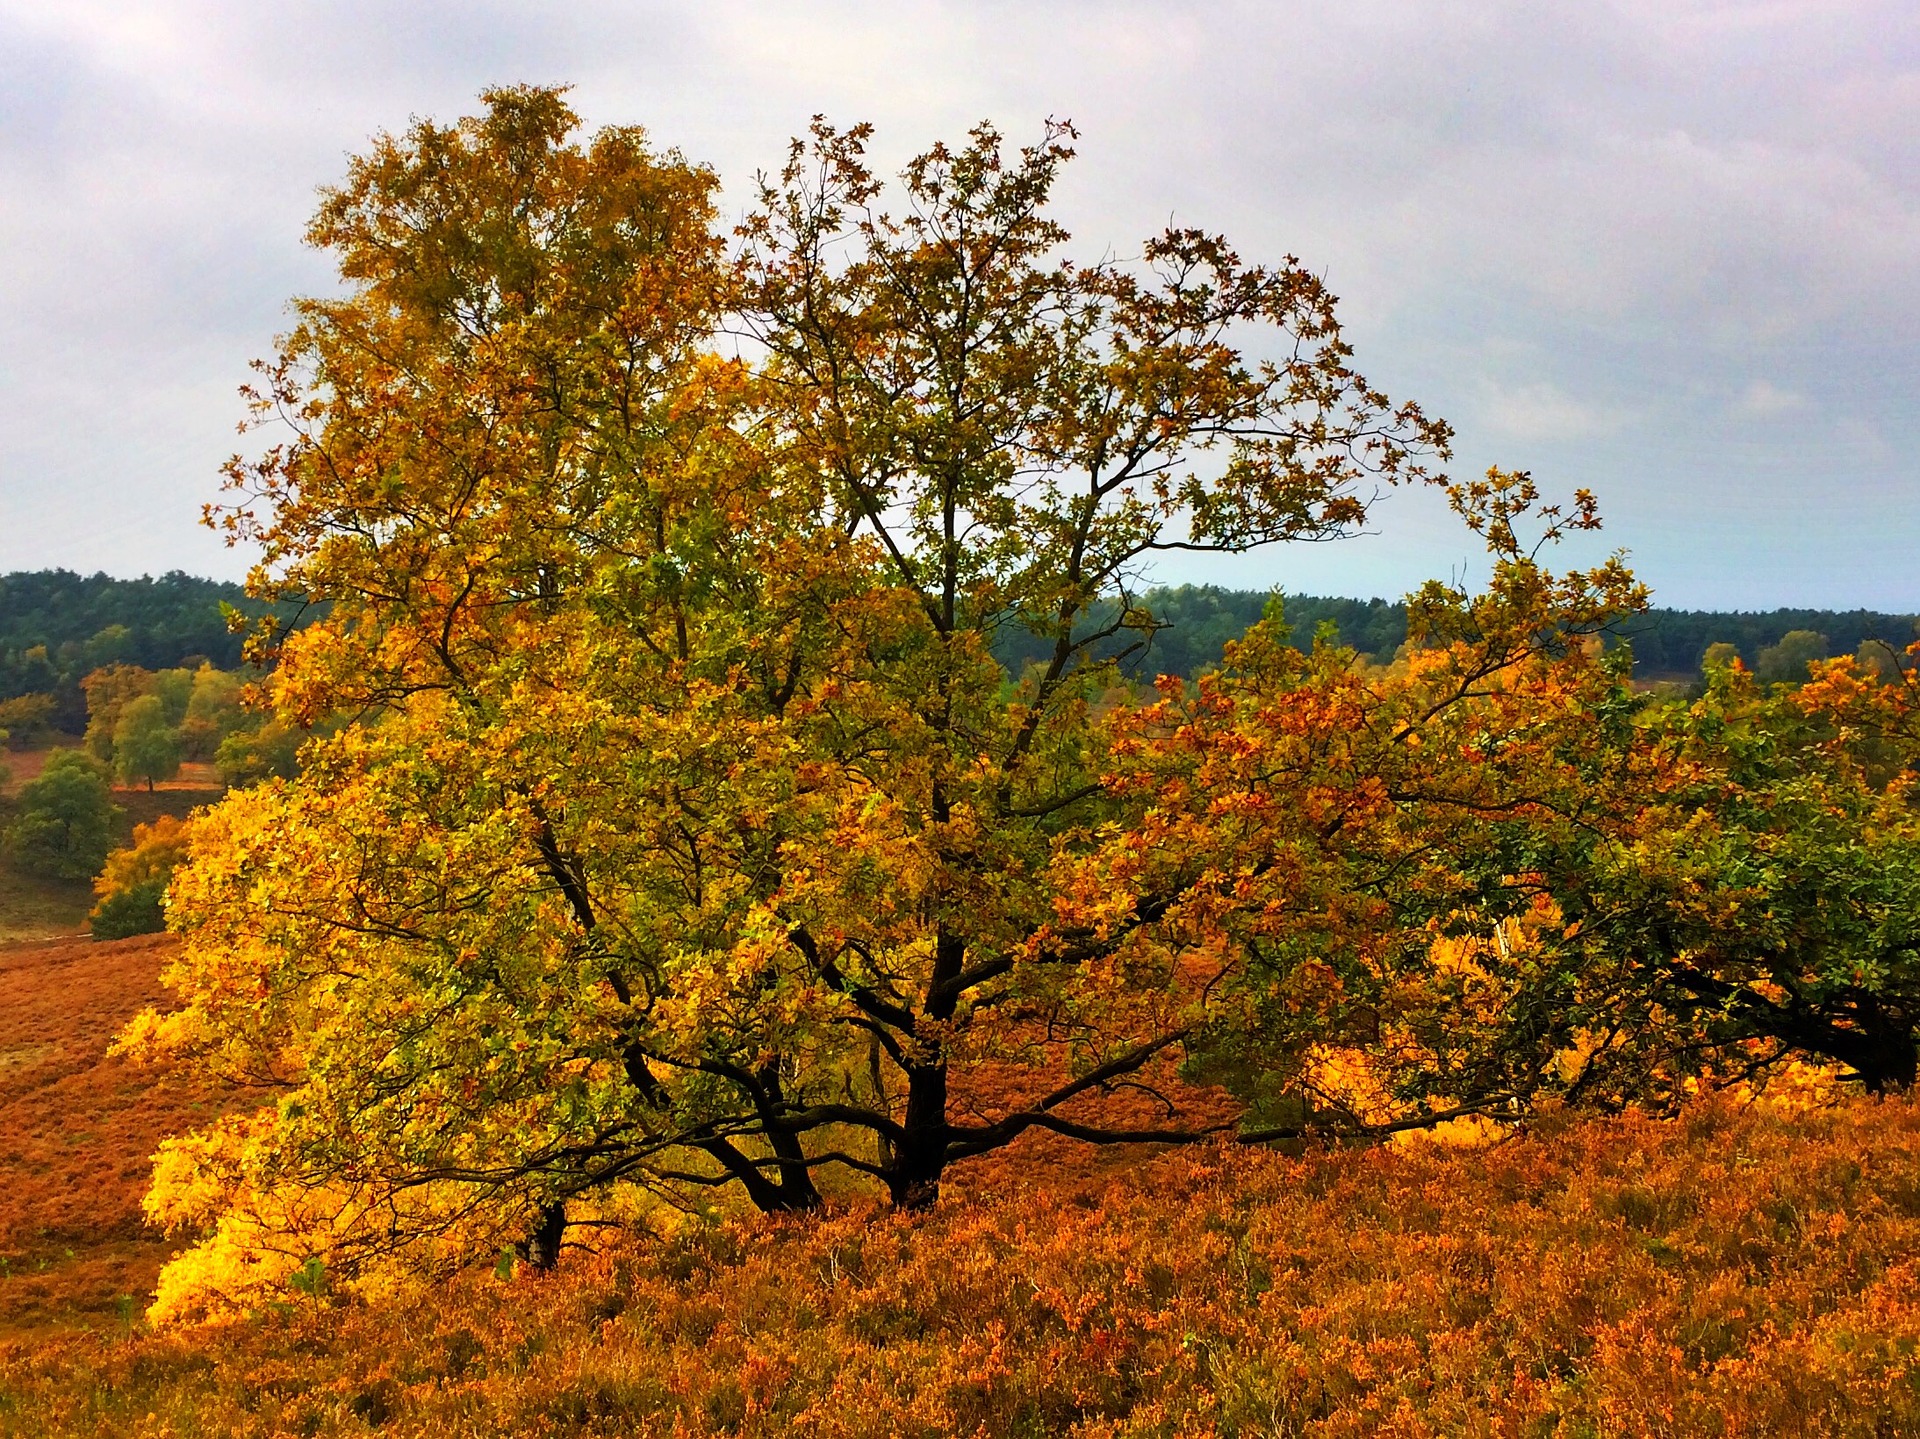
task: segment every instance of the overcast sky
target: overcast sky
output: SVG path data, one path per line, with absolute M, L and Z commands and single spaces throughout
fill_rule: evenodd
M 1129 252 L 1170 220 L 1225 231 L 1249 258 L 1296 254 L 1332 284 L 1365 373 L 1455 423 L 1463 472 L 1498 463 L 1599 492 L 1609 529 L 1664 604 L 1721 609 L 1806 604 L 1920 611 L 1920 8 L 1909 0 L 1712 3 L 1708 0 L 1331 0 L 1327 3 L 725 3 L 448 3 L 0 0 L 0 567 L 238 575 L 246 563 L 195 523 L 236 440 L 236 388 L 285 322 L 287 298 L 328 284 L 325 262 L 298 242 L 314 193 L 374 131 L 470 112 L 484 85 L 568 81 L 588 123 L 634 123 L 722 173 L 731 211 L 812 114 L 878 124 L 876 154 L 890 163 L 983 117 L 1024 140 L 1051 114 L 1073 119 L 1083 136 L 1059 206 L 1082 253 Z M 1383 505 L 1373 536 L 1169 570 L 1166 577 L 1323 593 L 1392 595 L 1467 564 L 1474 550 L 1429 503 Z

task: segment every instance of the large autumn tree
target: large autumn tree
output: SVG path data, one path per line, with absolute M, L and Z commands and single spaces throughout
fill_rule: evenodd
M 185 943 L 168 979 L 184 1006 L 132 1037 L 281 1094 L 277 1103 L 174 1142 L 161 1157 L 153 1213 L 210 1238 L 172 1271 L 163 1306 L 282 1275 L 311 1258 L 455 1263 L 511 1239 L 549 1259 L 569 1220 L 615 1215 L 636 1185 L 675 1198 L 727 1187 L 767 1211 L 817 1206 L 826 1172 L 862 1177 L 907 1206 L 933 1201 L 948 1165 L 1043 1128 L 1091 1142 L 1196 1139 L 1221 1125 L 1182 1111 L 1172 1070 L 1246 1072 L 1352 1027 L 1316 955 L 1357 945 L 1406 805 L 1528 805 L 1502 765 L 1462 765 L 1436 727 L 1500 728 L 1526 695 L 1569 712 L 1593 660 L 1570 640 L 1636 597 L 1623 571 L 1552 580 L 1513 535 L 1536 498 L 1522 475 L 1450 491 L 1493 544 L 1500 580 L 1485 600 L 1433 596 L 1430 656 L 1376 693 L 1331 649 L 1305 660 L 1256 635 L 1231 679 L 1135 698 L 1094 655 L 1156 627 L 1129 587 L 1152 557 L 1337 537 L 1362 523 L 1375 485 L 1429 480 L 1449 431 L 1357 374 L 1324 285 L 1294 260 L 1261 267 L 1197 230 L 1156 236 L 1133 261 L 1073 262 L 1047 203 L 1073 136 L 1063 125 L 1015 152 L 988 126 L 910 161 L 890 199 L 866 161 L 867 132 L 816 126 L 763 188 L 731 254 L 714 228 L 713 176 L 619 128 L 584 139 L 558 92 L 501 90 L 478 117 L 381 139 L 325 197 L 309 238 L 338 259 L 343 294 L 304 302 L 257 399 L 288 438 L 231 470 L 236 499 L 213 519 L 265 551 L 255 590 L 327 606 L 279 652 L 273 698 L 289 726 L 330 718 L 293 779 L 235 793 L 202 820 L 168 910 Z M 1008 676 L 989 644 L 1008 625 L 1043 637 L 1046 660 Z M 1116 1118 L 1100 1101 L 1119 1084 L 1156 1097 L 1157 1118 Z

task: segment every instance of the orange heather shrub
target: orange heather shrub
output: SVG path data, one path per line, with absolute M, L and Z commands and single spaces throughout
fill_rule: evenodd
M 577 1253 L 544 1279 L 473 1274 L 422 1296 L 381 1305 L 331 1303 L 321 1291 L 245 1323 L 0 1352 L 0 1435 L 493 1435 L 1134 1436 L 1269 1435 L 1736 1436 L 1905 1434 L 1920 1428 L 1920 1102 L 1857 1100 L 1828 1107 L 1765 1100 L 1740 1109 L 1722 1096 L 1668 1120 L 1575 1121 L 1477 1151 L 1427 1144 L 1300 1154 L 1207 1148 L 1163 1155 L 1112 1177 L 1062 1170 L 1040 1185 L 961 1165 L 950 1196 L 926 1214 L 861 1211 L 690 1226 L 674 1237 Z

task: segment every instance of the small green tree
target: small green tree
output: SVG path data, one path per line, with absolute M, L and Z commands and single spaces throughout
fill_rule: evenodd
M 228 735 L 218 746 L 214 761 L 224 784 L 231 788 L 245 787 L 273 777 L 292 779 L 298 772 L 298 754 L 306 735 L 278 720 L 270 720 L 255 730 L 243 730 Z
M 1723 641 L 1710 644 L 1704 653 L 1702 661 L 1702 674 L 1710 678 L 1717 672 L 1725 671 L 1740 660 L 1738 645 Z
M 153 692 L 153 672 L 134 665 L 114 664 L 92 670 L 79 682 L 86 695 L 87 720 L 84 743 L 88 752 L 110 771 L 114 764 L 114 740 L 124 708 L 135 699 Z
M 211 759 L 222 742 L 246 722 L 247 716 L 241 702 L 242 682 L 238 676 L 206 664 L 195 673 L 191 693 L 180 729 L 183 757 L 197 759 Z
M 150 793 L 158 781 L 172 778 L 180 768 L 180 746 L 178 733 L 168 722 L 164 700 L 158 694 L 148 694 L 130 701 L 123 710 L 114 733 L 114 761 L 116 774 L 123 785 L 143 781 Z
M 62 750 L 50 757 L 40 776 L 24 787 L 20 797 L 21 812 L 7 832 L 8 844 L 15 862 L 30 872 L 58 879 L 88 879 L 100 870 L 110 849 L 116 812 L 102 767 L 78 750 Z
M 1858 646 L 1854 659 L 1858 671 L 1883 683 L 1898 684 L 1902 679 L 1902 649 L 1887 641 L 1870 637 Z M 0 717 L 4 716 L 4 709 L 0 707 Z
M 161 700 L 167 724 L 177 728 L 186 718 L 195 684 L 195 672 L 184 667 L 158 671 L 153 678 L 153 693 Z
M 1803 684 L 1809 677 L 1809 667 L 1813 662 L 1827 657 L 1828 648 L 1826 636 L 1810 630 L 1793 630 L 1784 634 L 1778 644 L 1761 649 L 1757 657 L 1754 676 L 1763 683 Z

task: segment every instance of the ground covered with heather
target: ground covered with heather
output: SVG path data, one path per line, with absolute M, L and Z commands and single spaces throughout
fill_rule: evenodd
M 92 885 L 83 880 L 57 879 L 27 872 L 0 858 L 0 947 L 25 941 L 84 936 L 89 912 L 97 901 Z M 152 789 L 122 787 L 112 793 L 118 811 L 114 823 L 115 844 L 129 844 L 135 825 L 151 823 L 163 816 L 180 817 L 217 799 L 223 791 L 217 773 L 209 763 L 186 762 L 174 779 L 160 782 Z M 37 748 L 0 753 L 0 827 L 15 817 L 20 789 L 39 777 L 55 749 Z M 0 949 L 0 966 L 10 965 L 8 949 Z M 9 1067 L 4 1055 L 0 1055 L 0 1074 Z
M 821 1220 L 694 1222 L 673 1240 L 606 1239 L 545 1278 L 488 1274 L 380 1304 L 334 1305 L 321 1296 L 226 1327 L 149 1332 L 138 1325 L 17 1335 L 0 1348 L 0 1433 L 11 1435 L 862 1435 L 1890 1435 L 1920 1432 L 1920 1103 L 1853 1100 L 1826 1107 L 1712 1100 L 1677 1118 L 1566 1122 L 1481 1150 L 1423 1144 L 1294 1155 L 1214 1149 L 1167 1154 L 1116 1168 L 976 1168 L 929 1214 L 905 1217 L 852 1206 Z
M 162 1137 L 209 1119 L 225 1099 L 171 1075 L 107 1053 L 113 1036 L 140 1008 L 165 1001 L 158 971 L 173 942 L 162 935 L 104 943 L 72 937 L 0 947 L 0 1338 L 78 1324 L 123 1323 L 143 1309 L 163 1261 L 176 1248 L 143 1224 L 140 1202 L 150 1174 L 150 1157 Z

